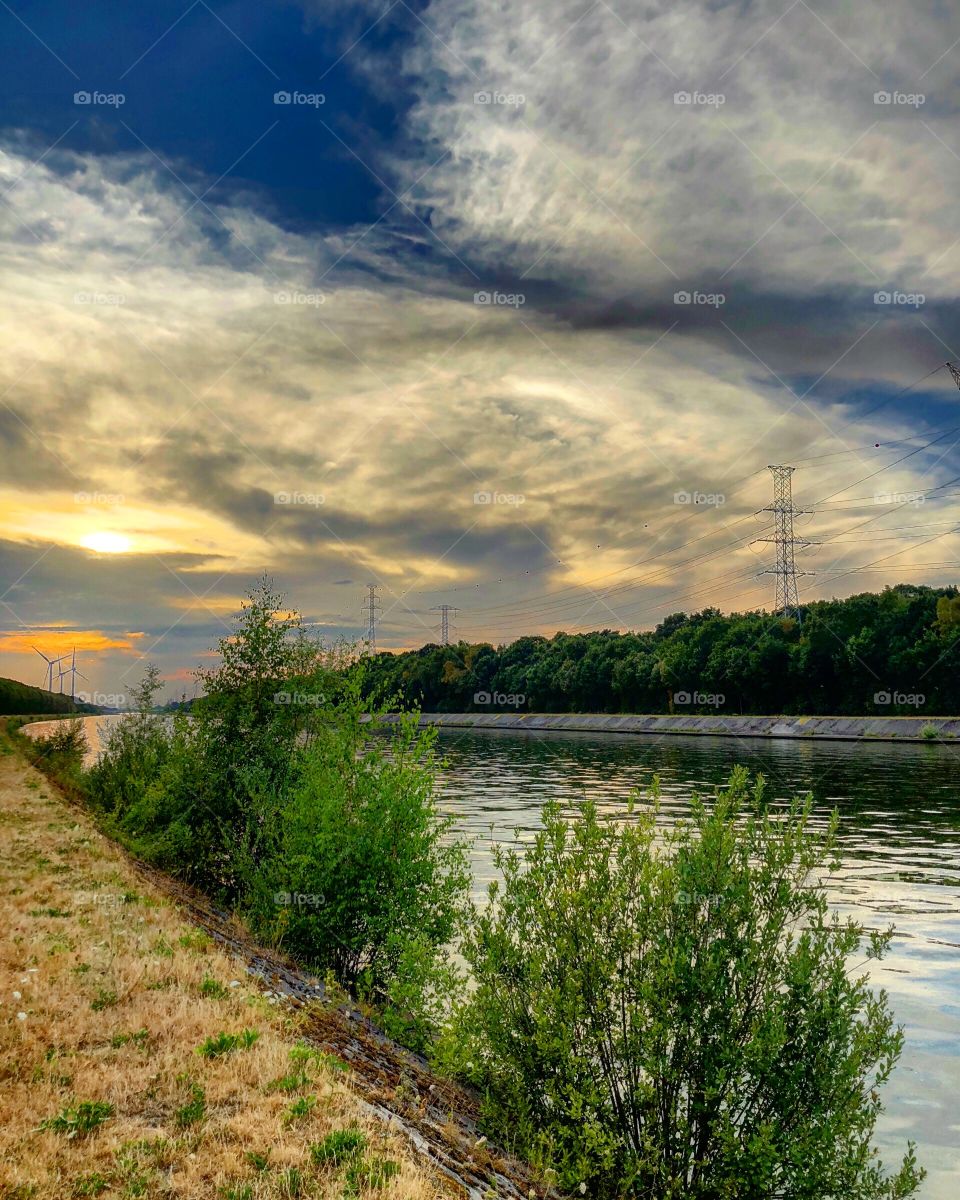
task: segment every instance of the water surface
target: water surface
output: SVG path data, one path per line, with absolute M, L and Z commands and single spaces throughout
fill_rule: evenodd
M 784 800 L 799 791 L 813 793 L 820 821 L 826 822 L 833 808 L 839 809 L 842 868 L 828 883 L 832 905 L 874 929 L 894 924 L 898 931 L 887 957 L 873 968 L 873 983 L 886 989 L 897 1021 L 905 1027 L 906 1043 L 901 1061 L 884 1093 L 887 1109 L 878 1126 L 877 1141 L 888 1167 L 898 1162 L 906 1139 L 916 1140 L 919 1158 L 929 1174 L 920 1194 L 930 1200 L 955 1200 L 960 1194 L 960 749 L 945 745 L 778 740 L 672 735 L 656 738 L 635 735 L 451 729 L 441 731 L 438 744 L 448 763 L 439 783 L 442 802 L 464 832 L 476 838 L 473 859 L 478 894 L 493 876 L 492 843 L 530 839 L 539 827 L 542 803 L 552 797 L 571 804 L 590 796 L 611 819 L 625 814 L 630 797 L 660 776 L 662 820 L 669 822 L 687 812 L 692 791 L 710 794 L 738 762 L 767 775 L 771 795 Z

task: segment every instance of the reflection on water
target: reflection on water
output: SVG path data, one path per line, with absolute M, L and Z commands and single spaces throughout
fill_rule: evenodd
M 440 733 L 439 746 L 448 763 L 439 785 L 444 808 L 457 816 L 459 828 L 475 839 L 474 864 L 478 893 L 494 875 L 490 843 L 529 838 L 538 827 L 541 804 L 550 797 L 573 803 L 590 795 L 611 818 L 625 811 L 628 798 L 660 777 L 662 820 L 669 822 L 686 811 L 692 790 L 710 793 L 737 762 L 767 776 L 771 796 L 785 799 L 798 792 L 812 792 L 823 823 L 835 806 L 839 811 L 842 867 L 828 882 L 832 905 L 873 928 L 896 924 L 897 934 L 888 956 L 873 972 L 874 985 L 887 989 L 897 1021 L 905 1027 L 906 1044 L 900 1063 L 885 1091 L 887 1112 L 878 1124 L 877 1141 L 889 1167 L 897 1161 L 907 1138 L 917 1141 L 919 1158 L 930 1174 L 920 1193 L 930 1200 L 954 1200 L 960 1192 L 960 926 L 960 749 L 951 746 L 880 744 L 670 736 L 657 739 L 633 735 L 449 729 Z
M 956 1200 L 960 1188 L 960 906 L 960 748 L 944 745 L 745 739 L 669 735 L 660 739 L 633 735 L 481 730 L 442 730 L 438 742 L 448 764 L 438 784 L 442 803 L 467 835 L 475 838 L 474 867 L 478 894 L 494 874 L 490 842 L 529 838 L 538 827 L 542 801 L 552 797 L 572 804 L 590 795 L 611 818 L 624 812 L 629 798 L 659 776 L 663 821 L 685 813 L 692 790 L 711 792 L 738 762 L 768 777 L 771 795 L 784 800 L 798 791 L 813 793 L 822 822 L 835 806 L 841 814 L 842 869 L 829 880 L 833 906 L 875 928 L 895 924 L 898 932 L 887 958 L 874 969 L 874 982 L 888 991 L 896 1018 L 905 1028 L 906 1044 L 900 1063 L 884 1093 L 888 1110 L 878 1126 L 877 1140 L 889 1167 L 895 1163 L 907 1138 L 914 1140 L 929 1175 L 921 1194 L 929 1200 Z M 98 728 L 108 727 L 114 718 L 84 720 L 92 753 L 96 753 Z

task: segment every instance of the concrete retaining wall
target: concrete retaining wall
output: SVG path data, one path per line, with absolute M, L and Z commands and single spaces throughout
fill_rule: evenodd
M 677 715 L 532 714 L 500 713 L 423 713 L 420 724 L 438 724 L 446 727 L 620 733 L 657 736 L 674 734 L 774 738 L 913 741 L 960 740 L 960 717 L 881 717 Z M 929 733 L 936 730 L 936 739 Z

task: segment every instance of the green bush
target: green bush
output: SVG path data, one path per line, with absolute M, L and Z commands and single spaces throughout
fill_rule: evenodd
M 457 979 L 444 950 L 463 914 L 470 879 L 464 846 L 451 838 L 451 821 L 439 815 L 433 795 L 435 730 L 419 730 L 415 714 L 387 728 L 379 708 L 362 700 L 363 663 L 350 662 L 344 651 L 329 652 L 304 632 L 297 617 L 285 614 L 283 598 L 264 583 L 251 594 L 232 635 L 219 643 L 220 666 L 201 675 L 204 693 L 187 716 L 161 717 L 151 712 L 160 677 L 152 668 L 136 695 L 138 713 L 120 722 L 88 782 L 110 830 L 142 857 L 189 880 L 245 914 L 254 930 L 382 1009 L 391 1032 L 417 1048 L 426 1048 Z
M 58 781 L 61 785 L 74 791 L 81 787 L 83 760 L 88 747 L 81 720 L 63 719 L 51 734 L 42 738 L 20 738 L 29 760 L 46 774 Z
M 372 740 L 370 725 L 359 721 L 362 710 L 357 693 L 348 690 L 338 711 L 339 721 L 318 732 L 301 754 L 288 798 L 266 823 L 260 859 L 247 873 L 248 910 L 253 926 L 320 971 L 331 968 L 340 984 L 376 997 L 413 980 L 418 997 L 440 966 L 439 951 L 453 936 L 470 882 L 465 847 L 451 839 L 452 820 L 439 815 L 433 796 L 435 730 L 419 730 L 412 716 L 393 727 L 389 740 Z
M 829 914 L 820 878 L 832 862 L 836 818 L 823 835 L 813 830 L 809 798 L 774 814 L 765 803 L 761 781 L 751 793 L 745 772 L 738 769 L 710 807 L 695 799 L 690 819 L 666 833 L 656 825 L 656 807 L 643 808 L 622 826 L 603 821 L 590 803 L 570 821 L 556 804 L 545 807 L 543 829 L 526 851 L 509 850 L 498 857 L 504 882 L 491 886 L 491 903 L 466 942 L 477 988 L 460 1021 L 468 1072 L 486 1087 L 488 1122 L 520 1152 L 557 1171 L 563 1187 L 587 1186 L 596 1197 L 754 1197 L 876 1199 L 910 1196 L 923 1178 L 910 1147 L 896 1175 L 885 1176 L 869 1145 L 881 1106 L 878 1091 L 900 1056 L 902 1032 L 894 1028 L 884 994 L 872 995 L 865 976 L 851 977 L 851 958 L 865 948 L 866 959 L 881 957 L 892 934 L 873 934 Z

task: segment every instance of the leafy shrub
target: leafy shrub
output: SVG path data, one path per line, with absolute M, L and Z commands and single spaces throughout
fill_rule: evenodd
M 433 795 L 433 731 L 419 731 L 414 717 L 400 721 L 387 745 L 371 741 L 368 726 L 360 722 L 359 697 L 352 696 L 338 711 L 339 721 L 319 732 L 300 757 L 298 774 L 279 819 L 269 819 L 259 869 L 249 877 L 250 913 L 254 925 L 319 970 L 331 967 L 338 981 L 351 989 L 363 986 L 370 994 L 381 994 L 402 969 L 411 965 L 412 947 L 417 946 L 420 972 L 451 937 L 456 927 L 469 879 L 464 848 L 449 837 L 452 821 L 438 814 Z
M 327 651 L 283 612 L 284 600 L 265 583 L 253 592 L 230 637 L 219 643 L 220 667 L 200 674 L 205 691 L 187 717 L 163 718 L 150 711 L 160 678 L 152 668 L 137 693 L 138 713 L 121 721 L 88 781 L 109 828 L 140 856 L 184 876 L 244 913 L 254 930 L 383 1010 L 392 1035 L 425 1050 L 459 980 L 446 951 L 463 915 L 469 880 L 465 847 L 451 836 L 452 820 L 440 815 L 434 798 L 435 730 L 419 730 L 415 713 L 386 728 L 381 709 L 362 700 L 362 664 L 348 664 L 343 653 Z
M 911 1145 L 896 1175 L 885 1177 L 869 1145 L 881 1106 L 878 1091 L 899 1058 L 903 1032 L 894 1028 L 884 993 L 872 995 L 865 976 L 849 977 L 850 960 L 866 944 L 866 958 L 880 958 L 893 934 L 872 934 L 829 913 L 820 877 L 833 861 L 836 815 L 825 835 L 813 831 L 809 798 L 774 815 L 764 801 L 762 781 L 751 792 L 745 772 L 738 769 L 710 807 L 695 799 L 689 820 L 666 832 L 656 826 L 656 807 L 644 808 L 623 826 L 604 822 L 590 803 L 570 822 L 556 803 L 545 807 L 543 829 L 523 854 L 513 849 L 499 855 L 503 885 L 491 885 L 491 903 L 467 940 L 466 953 L 478 985 L 461 1021 L 466 1049 L 489 1094 L 488 1120 L 521 1151 L 558 1171 L 562 1185 L 572 1189 L 585 1182 L 596 1197 L 842 1197 L 857 1200 L 909 1197 L 922 1179 Z

